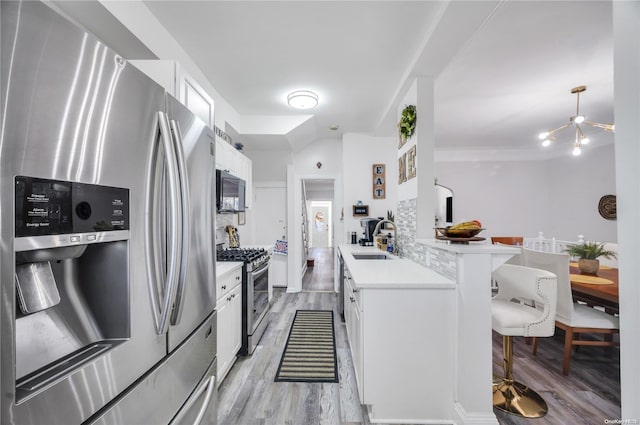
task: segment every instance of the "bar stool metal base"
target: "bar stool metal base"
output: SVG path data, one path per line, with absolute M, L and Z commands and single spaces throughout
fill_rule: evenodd
M 548 411 L 548 408 L 546 403 L 539 394 L 521 383 L 507 380 L 502 380 L 493 383 L 493 406 L 497 409 L 504 412 L 527 418 L 539 418 L 545 416 Z
M 494 378 L 493 383 L 493 406 L 499 410 L 522 417 L 531 418 L 539 418 L 545 416 L 548 411 L 547 404 L 538 393 L 513 379 L 513 346 L 512 337 L 504 335 L 503 338 L 503 363 L 505 378 Z

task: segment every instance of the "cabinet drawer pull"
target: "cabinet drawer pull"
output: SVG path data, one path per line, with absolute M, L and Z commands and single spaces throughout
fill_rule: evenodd
M 355 298 L 352 296 L 350 296 L 350 300 L 352 303 L 355 302 Z
M 221 287 L 223 290 L 227 288 L 227 286 L 226 285 L 222 285 L 222 287 Z

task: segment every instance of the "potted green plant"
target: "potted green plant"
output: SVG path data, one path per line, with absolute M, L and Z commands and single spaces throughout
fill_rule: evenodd
M 583 243 L 570 245 L 564 250 L 573 257 L 578 257 L 578 267 L 582 273 L 589 274 L 596 274 L 599 269 L 599 257 L 603 257 L 608 259 L 618 257 L 615 251 L 605 249 L 604 243 L 592 242 L 585 242 Z
M 415 105 L 407 105 L 402 111 L 400 121 L 398 124 L 400 136 L 400 141 L 399 148 L 405 144 L 408 139 L 412 137 L 415 131 L 417 114 Z

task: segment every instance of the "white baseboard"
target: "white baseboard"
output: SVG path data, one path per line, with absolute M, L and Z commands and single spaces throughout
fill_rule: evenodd
M 463 406 L 457 402 L 454 404 L 455 414 L 457 415 L 457 419 L 454 423 L 461 425 L 499 425 L 498 421 L 494 413 L 470 413 L 465 410 Z
M 455 424 L 454 420 L 448 419 L 391 419 L 373 418 L 372 413 L 372 409 L 371 405 L 367 405 L 367 410 L 368 414 L 369 422 L 373 424 L 377 423 L 386 424 L 399 424 L 406 425 L 410 424 L 423 425 L 442 425 Z

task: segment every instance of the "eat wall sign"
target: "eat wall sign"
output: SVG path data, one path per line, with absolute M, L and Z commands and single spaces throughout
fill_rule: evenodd
M 416 177 L 416 145 L 413 145 L 408 151 L 399 156 L 398 161 L 399 170 L 398 177 L 398 184 L 404 183 L 411 179 Z
M 386 193 L 386 183 L 385 168 L 385 164 L 373 164 L 373 199 L 385 199 Z

